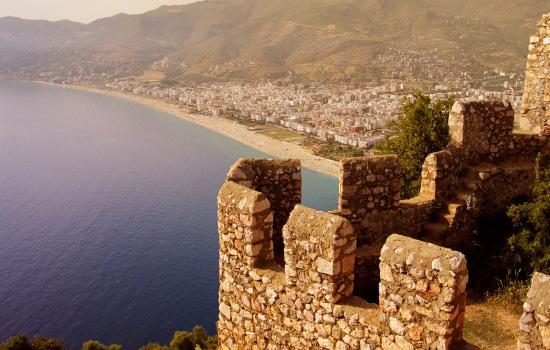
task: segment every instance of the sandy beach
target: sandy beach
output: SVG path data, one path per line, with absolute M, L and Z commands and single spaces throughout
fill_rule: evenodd
M 245 126 L 236 123 L 222 117 L 198 115 L 185 113 L 172 103 L 158 99 L 127 93 L 102 89 L 80 85 L 57 85 L 95 93 L 99 93 L 129 100 L 157 109 L 175 116 L 200 125 L 236 140 L 246 145 L 273 156 L 277 158 L 291 158 L 300 159 L 303 166 L 316 171 L 330 175 L 330 176 L 339 177 L 339 163 L 335 161 L 323 158 L 310 154 L 304 149 L 299 146 L 248 130 Z

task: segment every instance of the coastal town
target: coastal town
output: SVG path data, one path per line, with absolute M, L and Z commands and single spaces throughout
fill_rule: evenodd
M 335 156 L 319 153 L 320 149 L 328 143 L 367 154 L 372 154 L 372 147 L 381 142 L 388 133 L 387 122 L 397 119 L 402 100 L 419 90 L 429 95 L 432 100 L 453 97 L 466 102 L 497 99 L 510 101 L 519 116 L 525 74 L 520 72 L 508 72 L 498 69 L 480 71 L 467 67 L 451 64 L 444 54 L 434 49 L 432 53 L 390 48 L 376 57 L 377 66 L 381 67 L 381 74 L 376 80 L 345 84 L 335 84 L 319 81 L 302 82 L 289 72 L 289 77 L 254 82 L 234 81 L 191 82 L 185 83 L 163 79 L 163 69 L 186 69 L 186 63 L 175 61 L 168 57 L 154 62 L 141 76 L 128 76 L 124 72 L 136 67 L 118 67 L 116 71 L 99 73 L 97 67 L 79 66 L 74 69 L 60 68 L 55 70 L 38 72 L 30 70 L 22 73 L 21 78 L 75 86 L 83 86 L 164 101 L 176 106 L 181 112 L 205 118 L 212 117 L 223 117 L 247 126 L 252 130 L 284 141 L 309 147 L 312 153 L 336 160 L 341 156 L 350 155 L 345 152 Z M 212 74 L 227 67 L 214 66 L 205 73 Z
M 345 152 L 335 156 L 319 152 L 327 143 L 372 155 L 372 147 L 381 142 L 388 133 L 387 122 L 397 119 L 402 100 L 421 90 L 433 100 L 454 97 L 465 102 L 497 99 L 510 101 L 518 117 L 522 98 L 525 73 L 520 70 L 491 69 L 480 65 L 470 65 L 466 59 L 458 59 L 457 55 L 466 55 L 465 49 L 458 49 L 454 53 L 434 47 L 431 51 L 423 51 L 410 47 L 396 47 L 390 46 L 373 56 L 377 72 L 367 74 L 358 70 L 354 74 L 359 76 L 356 80 L 350 75 L 343 74 L 341 79 L 350 78 L 348 82 L 335 83 L 322 80 L 313 81 L 300 79 L 291 70 L 286 77 L 275 79 L 241 80 L 220 79 L 223 75 L 248 67 L 253 67 L 258 63 L 233 60 L 227 63 L 210 67 L 201 73 L 205 82 L 171 79 L 167 72 L 176 72 L 184 76 L 188 69 L 187 63 L 167 56 L 153 62 L 145 68 L 132 61 L 106 68 L 92 61 L 80 61 L 38 70 L 32 67 L 25 68 L 16 74 L 17 78 L 45 81 L 50 83 L 89 87 L 165 101 L 176 106 L 181 112 L 205 118 L 220 117 L 248 126 L 250 130 L 282 140 L 310 148 L 311 153 L 336 160 L 342 156 L 351 155 Z M 9 71 L 0 74 L 10 75 Z M 304 140 L 310 141 L 305 146 Z M 363 78 L 368 75 L 371 80 Z
M 368 150 L 381 141 L 387 133 L 387 122 L 397 119 L 400 104 L 412 91 L 406 89 L 405 84 L 390 83 L 379 86 L 363 88 L 327 86 L 315 83 L 305 84 L 297 84 L 287 80 L 268 81 L 255 84 L 248 83 L 216 83 L 187 86 L 177 86 L 167 87 L 159 82 L 146 82 L 116 79 L 104 84 L 101 88 L 171 101 L 190 114 L 197 114 L 205 116 L 218 116 L 250 120 L 251 127 L 265 125 L 271 125 L 288 130 L 282 137 L 291 138 L 301 135 L 309 135 L 321 141 L 331 141 L 361 149 Z M 444 99 L 452 96 L 465 101 L 496 99 L 509 100 L 518 112 L 521 104 L 522 93 L 515 75 L 502 72 L 492 72 L 495 76 L 508 78 L 500 90 L 490 90 L 484 87 L 474 88 L 470 87 L 463 81 L 451 81 L 436 85 L 434 92 L 428 94 L 433 99 Z

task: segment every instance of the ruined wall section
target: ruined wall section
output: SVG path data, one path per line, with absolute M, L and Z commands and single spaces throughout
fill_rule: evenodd
M 348 219 L 352 224 L 358 237 L 358 246 L 375 246 L 379 249 L 391 233 L 414 235 L 414 226 L 420 231 L 419 223 L 422 217 L 427 217 L 431 204 L 427 198 L 419 198 L 411 200 L 400 201 L 400 184 L 401 170 L 398 157 L 394 155 L 367 157 L 345 159 L 341 160 L 340 174 L 339 209 L 336 213 Z
M 340 214 L 352 222 L 361 221 L 365 214 L 374 213 L 386 210 L 391 210 L 399 207 L 400 193 L 400 181 L 401 171 L 398 157 L 394 155 L 385 156 L 354 158 L 342 159 L 340 169 L 340 187 L 339 208 Z
M 464 274 L 465 263 L 461 260 L 452 265 L 455 257 L 461 257 L 459 253 L 400 236 L 393 235 L 384 249 L 384 255 L 384 269 L 404 266 L 413 251 L 418 253 L 418 259 L 409 263 L 413 267 L 419 267 L 427 253 L 441 253 L 441 265 L 430 265 L 436 272 L 426 272 L 426 277 L 418 277 L 413 270 L 399 270 L 381 288 L 381 298 L 388 301 L 382 309 L 353 295 L 355 249 L 356 239 L 351 223 L 342 217 L 297 205 L 284 228 L 285 264 L 284 268 L 274 262 L 269 236 L 272 231 L 273 216 L 268 199 L 261 193 L 229 181 L 221 187 L 218 198 L 218 210 L 220 245 L 220 272 L 218 336 L 220 349 L 403 349 L 426 348 L 454 344 L 458 339 L 454 330 L 449 331 L 457 322 L 446 323 L 440 320 L 448 317 L 446 306 L 453 320 L 463 318 L 460 293 L 448 293 L 446 304 L 441 303 L 442 299 L 431 294 L 436 285 L 445 293 L 448 288 L 459 290 Z M 420 313 L 430 309 L 431 315 L 409 314 L 408 304 L 422 306 Z M 415 338 L 430 334 L 439 331 L 437 339 L 428 337 L 430 344 Z M 457 278 L 448 277 L 446 271 L 456 265 Z M 395 303 L 395 313 L 389 306 L 388 302 Z
M 402 349 L 448 349 L 462 341 L 462 328 L 464 319 L 466 300 L 466 287 L 468 279 L 466 256 L 458 252 L 398 235 L 391 235 L 382 249 L 380 267 L 381 274 L 380 291 L 381 323 L 384 335 L 382 339 L 383 349 L 387 344 L 395 343 Z
M 420 231 L 422 222 L 427 220 L 432 207 L 433 201 L 421 196 L 411 200 L 400 201 L 400 184 L 401 170 L 398 157 L 394 155 L 343 159 L 340 168 L 339 210 L 335 213 L 344 217 L 351 222 L 357 236 L 357 244 L 359 248 L 356 252 L 355 273 L 357 278 L 354 293 L 363 297 L 370 301 L 374 301 L 378 299 L 377 287 L 379 280 L 378 262 L 380 250 L 389 235 L 396 233 L 415 237 Z
M 231 168 L 226 179 L 262 193 L 266 196 L 270 203 L 274 216 L 274 222 L 273 226 L 274 232 L 273 239 L 276 250 L 282 250 L 282 229 L 295 205 L 301 203 L 301 190 L 302 182 L 300 161 L 296 159 L 257 159 L 243 158 L 236 162 Z
M 302 290 L 306 290 L 311 294 L 317 297 L 324 297 L 324 302 L 334 303 L 343 298 L 351 296 L 353 291 L 356 238 L 353 228 L 349 222 L 343 218 L 332 214 L 321 212 L 303 206 L 297 205 L 283 230 L 284 245 L 285 271 L 287 285 L 295 286 Z
M 443 202 L 451 196 L 452 190 L 458 188 L 459 182 L 459 178 L 458 174 L 461 166 L 460 158 L 456 151 L 446 150 L 433 153 L 426 158 L 422 168 L 421 179 L 421 186 L 420 195 L 438 202 Z
M 218 231 L 220 239 L 220 255 L 227 262 L 230 258 L 236 264 L 247 266 L 256 266 L 273 259 L 273 251 L 272 238 L 274 217 L 268 200 L 263 194 L 232 182 L 228 181 L 221 187 L 218 197 Z
M 526 77 L 521 112 L 520 125 L 522 129 L 538 134 L 541 134 L 545 132 L 550 123 L 550 109 L 546 108 L 550 101 L 550 82 L 548 72 L 550 69 L 550 14 L 546 14 L 538 24 L 538 29 L 537 33 L 530 37 L 529 52 L 527 60 Z
M 350 223 L 341 217 L 300 206 L 295 208 L 285 228 L 285 268 L 268 259 L 261 259 L 247 249 L 248 243 L 238 238 L 252 226 L 260 225 L 266 235 L 269 228 L 270 208 L 259 210 L 255 221 L 250 222 L 246 217 L 257 207 L 262 208 L 267 201 L 262 194 L 228 181 L 219 192 L 220 276 L 218 336 L 221 349 L 376 349 L 380 344 L 379 315 L 378 308 L 350 295 L 353 288 L 353 269 L 355 238 Z
M 513 144 L 508 153 L 510 157 L 517 158 L 532 158 L 536 157 L 538 153 L 549 154 L 550 148 L 550 128 L 548 128 L 541 134 L 528 133 L 521 130 L 515 131 L 512 135 Z
M 513 146 L 512 137 L 514 118 L 514 110 L 509 101 L 484 101 L 482 102 L 472 102 L 466 103 L 456 102 L 453 107 L 449 116 L 449 148 L 458 150 L 463 166 L 474 164 L 481 162 L 498 162 L 507 157 L 509 148 Z
M 529 187 L 532 182 L 532 170 L 537 152 L 549 148 L 540 135 L 513 134 L 514 110 L 508 101 L 483 101 L 464 103 L 458 102 L 453 106 L 449 120 L 449 147 L 445 150 L 430 154 L 425 160 L 422 171 L 420 195 L 410 200 L 399 200 L 399 178 L 401 170 L 396 156 L 388 156 L 345 159 L 341 161 L 339 209 L 336 213 L 348 219 L 356 231 L 361 261 L 376 260 L 367 247 L 381 246 L 391 232 L 412 237 L 419 237 L 423 230 L 423 225 L 430 222 L 430 217 L 437 208 L 446 208 L 450 203 L 453 217 L 448 219 L 452 228 L 440 243 L 445 245 L 459 242 L 463 231 L 471 229 L 479 215 L 493 215 L 515 197 L 529 195 Z M 488 169 L 481 169 L 475 174 L 478 165 Z M 365 264 L 358 262 L 359 267 Z
M 532 191 L 532 186 L 535 181 L 535 161 L 532 159 L 528 161 L 503 163 L 486 167 L 478 168 L 474 167 L 470 169 L 471 176 L 476 178 L 479 182 L 472 188 L 472 192 L 465 197 L 465 208 L 467 211 L 463 221 L 475 221 L 475 219 L 483 215 L 491 215 L 505 210 L 514 199 L 528 197 Z
M 550 349 L 550 276 L 540 273 L 535 273 L 532 280 L 532 284 L 523 307 L 524 311 L 519 323 L 520 329 L 520 334 L 518 342 L 518 350 L 546 350 Z

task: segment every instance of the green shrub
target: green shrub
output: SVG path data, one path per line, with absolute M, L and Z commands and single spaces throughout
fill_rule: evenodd
M 516 313 L 521 313 L 524 302 L 530 286 L 530 281 L 522 279 L 520 270 L 516 270 L 513 272 L 509 269 L 506 276 L 501 279 L 497 279 L 498 285 L 496 290 L 488 296 L 488 300 L 494 302 L 501 304 L 507 307 L 511 307 Z
M 209 337 L 203 327 L 195 326 L 192 332 L 179 331 L 174 334 L 174 337 L 170 344 L 170 348 L 174 350 L 193 350 L 197 349 L 208 350 L 217 349 L 217 337 Z
M 83 346 L 82 350 L 122 350 L 122 346 L 117 344 L 114 344 L 107 346 L 97 341 L 93 341 L 91 340 L 89 341 L 84 343 Z
M 539 157 L 537 160 L 536 173 L 536 181 L 533 188 L 532 197 L 530 201 L 520 204 L 510 206 L 507 213 L 516 229 L 514 234 L 508 240 L 508 244 L 512 259 L 517 263 L 531 270 L 528 272 L 539 271 L 544 272 L 550 270 L 550 170 L 548 157 L 543 158 Z
M 402 170 L 401 189 L 403 198 L 410 198 L 418 195 L 420 188 L 422 166 L 426 157 L 431 153 L 442 150 L 448 146 L 448 117 L 455 100 L 453 96 L 443 100 L 432 101 L 429 96 L 418 91 L 410 98 L 404 98 L 398 113 L 398 119 L 388 123 L 389 133 L 382 143 L 374 147 L 384 154 L 395 154 L 399 156 Z
M 27 336 L 22 334 L 18 334 L 17 336 L 9 338 L 6 342 L 0 344 L 0 350 L 65 350 L 66 346 L 62 340 L 55 338 L 47 338 L 39 336 L 35 336 L 33 340 L 29 342 Z

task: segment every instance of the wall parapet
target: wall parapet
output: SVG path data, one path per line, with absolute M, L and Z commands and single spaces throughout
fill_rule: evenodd
M 283 230 L 286 280 L 288 285 L 294 285 L 303 290 L 311 290 L 313 295 L 325 302 L 334 303 L 343 298 L 349 297 L 353 293 L 356 238 L 353 228 L 347 220 L 338 216 L 297 205 L 291 215 Z
M 300 160 L 294 159 L 262 159 L 242 158 L 235 163 L 231 168 L 227 176 L 227 181 L 231 181 L 262 193 L 265 195 L 270 202 L 274 217 L 273 230 L 273 240 L 276 250 L 282 250 L 282 229 L 289 217 L 295 205 L 301 203 L 301 189 L 302 185 L 301 168 Z
M 380 266 L 380 300 L 382 329 L 385 335 L 382 342 L 396 342 L 403 349 L 446 349 L 462 341 L 462 327 L 464 319 L 466 300 L 466 287 L 468 280 L 467 262 L 465 256 L 459 252 L 399 235 L 391 235 L 381 251 Z
M 420 195 L 430 198 L 437 202 L 443 202 L 450 194 L 450 189 L 455 189 L 458 185 L 458 178 L 457 174 L 460 166 L 459 157 L 449 150 L 445 150 L 432 153 L 425 159 L 422 169 L 421 180 L 421 186 Z
M 371 349 L 405 349 L 424 348 L 426 342 L 415 340 L 416 335 L 445 330 L 444 334 L 440 332 L 430 343 L 452 345 L 458 338 L 459 319 L 463 318 L 464 309 L 460 305 L 463 299 L 460 293 L 453 293 L 444 288 L 459 290 L 465 282 L 465 260 L 461 260 L 460 253 L 394 234 L 389 238 L 383 252 L 383 269 L 401 266 L 413 250 L 419 254 L 418 260 L 411 263 L 418 269 L 426 254 L 441 254 L 441 269 L 456 269 L 455 279 L 439 269 L 436 273 L 427 272 L 423 279 L 414 275 L 409 279 L 403 278 L 403 271 L 396 272 L 390 285 L 383 281 L 380 286 L 380 297 L 383 307 L 371 304 L 352 294 L 355 279 L 356 241 L 355 231 L 349 221 L 340 216 L 296 205 L 284 227 L 284 267 L 277 264 L 273 258 L 273 246 L 270 239 L 272 231 L 273 215 L 269 201 L 264 194 L 228 180 L 221 188 L 218 198 L 218 212 L 220 244 L 220 274 L 218 332 L 220 349 Z M 416 303 L 435 315 L 425 315 L 416 309 L 408 319 L 408 306 Z M 436 284 L 446 297 L 436 297 L 430 294 Z M 416 298 L 411 301 L 410 281 L 417 284 Z M 450 325 L 441 321 L 444 317 L 451 318 Z M 396 314 L 388 305 L 396 302 Z M 401 332 L 396 326 L 402 325 L 407 334 Z M 423 290 L 422 283 L 426 283 L 427 289 Z M 449 325 L 456 327 L 451 333 Z M 453 257 L 459 260 L 453 264 Z
M 400 182 L 401 170 L 398 157 L 395 155 L 387 155 L 385 156 L 378 156 L 354 158 L 346 158 L 341 161 L 340 172 L 340 189 L 339 206 L 340 214 L 352 220 L 356 219 L 361 220 L 363 215 L 387 210 L 391 210 L 399 207 L 400 193 Z
M 550 109 L 546 108 L 550 101 L 550 85 L 548 81 L 548 72 L 550 68 L 550 14 L 546 14 L 538 24 L 537 33 L 530 37 L 529 51 L 527 59 L 526 74 L 521 110 L 520 125 L 522 129 L 539 134 L 545 133 L 550 125 Z
M 272 238 L 273 230 L 273 215 L 269 201 L 263 194 L 232 182 L 228 181 L 221 188 L 218 195 L 218 228 L 220 239 L 220 256 L 237 263 L 242 263 L 252 266 L 256 266 L 274 258 Z
M 536 273 L 533 275 L 531 287 L 527 295 L 527 298 L 523 306 L 524 312 L 519 322 L 520 332 L 520 336 L 518 342 L 518 350 L 546 350 L 550 349 L 550 276 L 540 273 Z
M 473 164 L 485 161 L 492 162 L 498 162 L 508 155 L 508 150 L 512 146 L 512 136 L 515 111 L 509 101 L 483 101 L 479 102 L 467 102 L 469 103 L 456 102 L 453 107 L 449 116 L 449 148 L 458 149 L 464 165 Z

